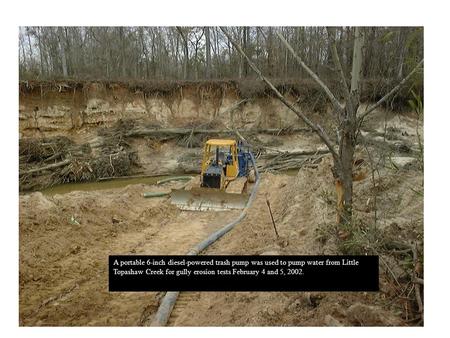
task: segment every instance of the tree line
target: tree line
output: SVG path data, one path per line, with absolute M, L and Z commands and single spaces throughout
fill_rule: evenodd
M 199 80 L 203 79 L 250 78 L 255 77 L 248 64 L 218 27 L 19 27 L 19 74 L 21 79 L 51 79 L 58 78 L 172 80 Z M 227 27 L 231 37 L 242 46 L 243 50 L 260 70 L 270 78 L 307 78 L 308 76 L 282 44 L 277 34 L 283 37 L 314 72 L 325 78 L 335 74 L 331 46 L 333 41 L 341 58 L 344 74 L 350 78 L 355 35 L 353 27 L 337 27 L 331 30 L 324 27 Z M 412 69 L 423 56 L 423 27 L 363 27 L 365 42 L 362 71 L 365 78 L 379 78 L 400 79 Z

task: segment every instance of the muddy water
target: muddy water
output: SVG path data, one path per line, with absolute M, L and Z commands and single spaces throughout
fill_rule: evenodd
M 45 195 L 51 196 L 57 194 L 62 194 L 69 193 L 73 191 L 93 191 L 120 188 L 130 185 L 135 184 L 144 184 L 151 185 L 155 184 L 160 180 L 173 177 L 179 176 L 181 175 L 166 175 L 162 176 L 147 177 L 129 178 L 119 178 L 110 180 L 90 182 L 74 183 L 69 183 L 57 185 L 43 189 L 41 192 Z M 280 171 L 279 174 L 285 174 L 291 176 L 296 176 L 298 172 L 298 169 L 292 169 L 290 170 Z M 197 174 L 185 175 L 188 176 L 194 176 Z
M 126 186 L 134 184 L 146 184 L 151 185 L 155 184 L 160 180 L 172 177 L 178 176 L 180 175 L 172 175 L 170 176 L 140 177 L 138 178 L 121 178 L 103 181 L 90 182 L 76 183 L 69 183 L 57 185 L 41 190 L 41 192 L 45 195 L 65 194 L 74 191 L 93 191 L 125 187 Z

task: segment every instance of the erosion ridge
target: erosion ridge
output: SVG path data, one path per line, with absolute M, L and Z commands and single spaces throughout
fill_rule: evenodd
M 255 80 L 180 81 L 108 81 L 104 80 L 88 81 L 71 80 L 35 81 L 31 80 L 19 82 L 20 102 L 19 106 L 20 130 L 21 136 L 60 134 L 85 128 L 111 125 L 124 117 L 141 119 L 150 122 L 155 122 L 164 127 L 180 126 L 193 121 L 198 122 L 214 118 L 239 126 L 279 127 L 289 125 L 296 122 L 296 117 L 276 99 L 264 84 Z M 315 83 L 310 80 L 275 80 L 276 87 L 292 101 L 313 111 L 325 112 L 328 108 L 328 104 Z M 395 82 L 387 80 L 373 80 L 364 81 L 362 99 L 366 101 L 375 101 Z M 404 90 L 396 96 L 396 102 L 404 105 L 410 97 L 409 91 Z M 234 110 L 229 111 L 230 106 L 244 99 L 248 100 Z M 415 89 L 420 92 L 420 88 Z

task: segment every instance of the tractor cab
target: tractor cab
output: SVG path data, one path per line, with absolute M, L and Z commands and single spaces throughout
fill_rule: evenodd
M 202 164 L 201 181 L 201 186 L 205 187 L 221 189 L 226 185 L 226 182 L 234 179 L 239 175 L 238 155 L 238 150 L 236 140 L 210 139 L 205 144 Z
M 219 210 L 240 209 L 244 208 L 248 199 L 247 188 L 247 182 L 252 183 L 251 175 L 255 172 L 254 159 L 248 146 L 244 146 L 241 142 L 227 139 L 210 139 L 205 143 L 200 175 L 199 179 L 195 178 L 192 185 L 183 189 L 172 190 L 171 195 L 172 203 L 176 205 L 183 210 Z

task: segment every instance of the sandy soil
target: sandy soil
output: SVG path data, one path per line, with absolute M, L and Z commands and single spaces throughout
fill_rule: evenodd
M 72 192 L 68 194 L 46 197 L 38 192 L 20 197 L 20 325 L 139 325 L 143 314 L 157 307 L 158 297 L 157 293 L 108 293 L 107 259 L 109 254 L 185 254 L 188 249 L 221 226 L 226 221 L 236 217 L 236 212 L 213 213 L 209 212 L 197 213 L 195 219 L 190 212 L 181 212 L 164 198 L 146 199 L 142 197 L 142 192 L 150 190 L 150 186 L 140 185 L 132 185 L 122 189 L 105 190 L 100 192 Z M 157 191 L 154 186 L 151 191 Z
M 76 192 L 48 198 L 37 192 L 20 198 L 20 325 L 140 325 L 155 313 L 161 293 L 107 293 L 107 256 L 112 253 L 121 254 L 182 254 L 210 233 L 236 216 L 237 212 L 203 213 L 182 212 L 175 208 L 165 198 L 145 199 L 140 195 L 150 187 L 142 185 L 133 185 L 125 188 L 98 192 Z M 247 218 L 232 231 L 208 249 L 204 254 L 329 254 L 338 253 L 333 241 L 321 242 L 319 231 L 322 225 L 332 223 L 334 219 L 334 206 L 323 199 L 323 192 L 334 188 L 326 159 L 317 170 L 309 169 L 301 170 L 297 176 L 264 174 L 258 195 Z M 395 314 L 395 307 L 386 306 L 389 289 L 388 283 L 382 279 L 380 293 L 256 293 L 244 292 L 206 293 L 182 293 L 169 324 L 178 326 L 239 325 L 327 325 L 328 321 L 336 320 L 343 325 L 399 325 L 403 323 L 401 316 Z M 403 175 L 391 181 L 391 186 L 379 203 L 388 205 L 390 198 L 401 196 L 398 207 L 385 216 L 379 225 L 389 228 L 393 221 L 406 232 L 410 232 L 415 220 L 421 217 L 421 200 L 406 188 L 418 182 L 414 175 Z M 265 202 L 266 196 L 271 202 L 281 239 L 276 239 Z M 356 194 L 365 194 L 371 185 L 364 183 L 357 187 Z M 325 178 L 317 185 L 312 178 L 323 174 Z M 356 312 L 353 307 L 356 303 L 362 306 Z M 371 315 L 358 316 L 362 310 Z M 420 224 L 415 230 L 420 232 Z
M 124 188 L 98 191 L 76 191 L 62 195 L 46 196 L 38 192 L 20 196 L 20 300 L 20 324 L 24 326 L 138 326 L 150 319 L 157 309 L 162 293 L 108 293 L 108 288 L 107 259 L 109 254 L 182 254 L 209 234 L 237 216 L 238 212 L 191 212 L 181 211 L 172 206 L 166 198 L 145 199 L 141 196 L 144 191 L 167 190 L 170 186 L 155 188 L 138 183 Z M 293 325 L 321 326 L 326 325 L 411 325 L 408 308 L 397 296 L 391 280 L 384 272 L 380 279 L 381 293 L 303 293 L 299 292 L 259 293 L 254 292 L 182 293 L 169 323 L 176 326 Z M 205 254 L 332 254 L 339 252 L 338 241 L 329 232 L 335 221 L 335 197 L 329 157 L 325 157 L 316 169 L 304 168 L 296 176 L 263 174 L 257 197 L 246 219 L 230 232 L 206 250 Z M 423 173 L 416 168 L 394 169 L 385 166 L 380 171 L 380 175 L 374 183 L 369 179 L 355 185 L 355 219 L 367 224 L 374 216 L 374 191 L 377 191 L 377 228 L 387 236 L 403 240 L 420 240 L 423 236 L 423 195 L 416 193 L 422 189 Z M 390 116 L 388 122 L 398 128 L 408 128 L 408 135 L 399 134 L 414 144 L 414 121 L 407 117 L 405 122 Z M 270 200 L 281 239 L 276 240 L 265 201 L 266 197 Z M 293 136 L 290 144 L 316 144 L 316 139 L 300 140 Z M 395 262 L 389 262 L 402 276 L 402 266 Z M 369 134 L 378 129 L 381 124 L 373 123 Z
M 211 292 L 182 294 L 174 310 L 169 324 L 176 326 L 331 326 L 348 325 L 352 326 L 407 325 L 403 313 L 391 299 L 392 291 L 388 277 L 382 274 L 380 278 L 381 292 L 363 293 L 321 293 L 287 292 L 272 293 L 256 292 Z M 336 245 L 331 239 L 325 242 L 321 240 L 320 230 L 324 225 L 333 223 L 335 219 L 334 204 L 330 204 L 323 197 L 325 191 L 333 191 L 332 176 L 328 171 L 329 159 L 322 163 L 318 170 L 301 170 L 296 178 L 283 175 L 264 175 L 258 196 L 247 218 L 223 238 L 206 250 L 205 254 L 340 254 Z M 403 173 L 402 178 L 394 175 L 384 180 L 390 184 L 378 199 L 384 210 L 383 221 L 377 224 L 382 231 L 391 232 L 393 224 L 401 229 L 396 236 L 419 235 L 422 231 L 422 200 L 408 186 L 419 184 L 419 180 L 415 174 Z M 270 200 L 281 239 L 277 240 L 272 227 L 265 201 L 266 197 Z M 370 182 L 365 182 L 355 187 L 356 196 L 367 195 L 370 188 Z M 367 218 L 371 216 L 372 212 L 358 205 L 355 217 Z M 391 208 L 390 200 L 395 194 L 399 203 L 395 208 Z M 319 182 L 314 179 L 321 174 L 324 179 Z

